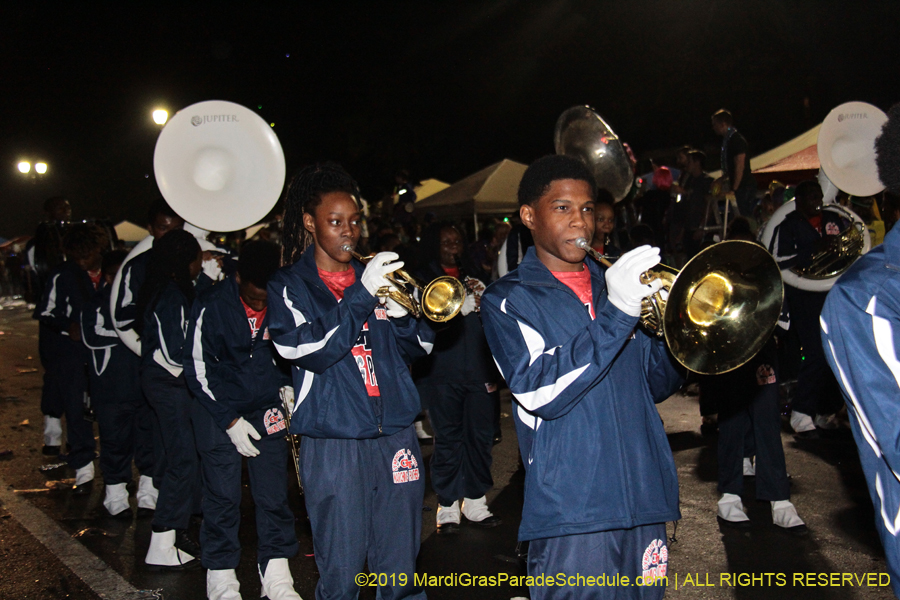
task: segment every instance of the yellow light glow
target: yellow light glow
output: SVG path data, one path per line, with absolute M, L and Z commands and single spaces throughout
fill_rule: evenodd
M 20 172 L 24 174 L 29 173 L 31 168 L 31 164 L 27 161 L 23 161 L 18 163 L 17 167 Z
M 271 125 L 269 126 L 274 128 L 275 125 L 274 122 L 272 122 L 269 124 Z
M 47 171 L 48 167 L 46 163 L 42 162 L 39 162 L 35 164 L 35 169 L 38 174 L 45 174 Z
M 152 116 L 155 123 L 159 125 L 162 125 L 166 123 L 168 118 L 168 111 L 161 109 L 157 109 L 153 111 Z

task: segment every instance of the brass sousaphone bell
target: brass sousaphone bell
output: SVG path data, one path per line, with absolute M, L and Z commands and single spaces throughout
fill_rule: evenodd
M 769 339 L 776 325 L 782 306 L 784 292 L 780 270 L 771 255 L 760 244 L 732 239 L 710 246 L 691 259 L 680 272 L 662 264 L 643 274 L 642 281 L 661 280 L 664 288 L 643 301 L 641 319 L 643 326 L 665 340 L 674 358 L 686 368 L 700 374 L 712 375 L 725 373 L 738 368 L 754 357 Z M 575 243 L 596 259 L 609 265 L 585 240 L 584 245 Z

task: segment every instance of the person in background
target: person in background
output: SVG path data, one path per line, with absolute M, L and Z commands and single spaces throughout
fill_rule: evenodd
M 386 599 L 404 598 L 423 599 L 426 595 L 414 582 L 415 564 L 420 544 L 424 478 L 421 473 L 422 457 L 413 424 L 421 405 L 407 365 L 430 352 L 435 337 L 429 326 L 411 317 L 401 303 L 382 294 L 393 286 L 384 276 L 403 266 L 392 251 L 375 254 L 364 267 L 350 254 L 360 238 L 358 185 L 346 171 L 331 162 L 307 167 L 290 181 L 285 198 L 283 268 L 270 279 L 268 290 L 269 331 L 277 352 L 291 363 L 296 403 L 291 421 L 291 433 L 303 435 L 299 461 L 319 574 L 316 598 L 356 599 L 360 591 L 356 578 L 367 562 L 370 572 L 387 574 L 386 585 L 379 586 L 378 597 Z
M 136 498 L 139 515 L 151 514 L 156 505 L 157 491 L 152 482 L 155 462 L 153 442 L 156 419 L 142 391 L 140 381 L 140 358 L 124 346 L 113 327 L 110 312 L 110 291 L 117 271 L 127 255 L 127 251 L 112 251 L 103 256 L 101 288 L 85 305 L 81 314 L 82 340 L 92 353 L 89 366 L 91 399 L 99 430 L 101 449 L 99 464 L 105 486 L 104 506 L 111 516 L 128 517 L 132 514 L 127 486 L 132 480 L 132 460 L 140 475 Z
M 63 241 L 63 248 L 68 259 L 50 271 L 43 297 L 35 309 L 33 317 L 39 320 L 43 328 L 40 349 L 45 370 L 41 404 L 41 410 L 45 416 L 44 433 L 44 454 L 59 454 L 62 432 L 60 418 L 66 416 L 67 463 L 75 472 L 75 493 L 88 494 L 95 474 L 93 460 L 96 455 L 92 424 L 84 418 L 88 352 L 82 341 L 80 319 L 82 309 L 100 284 L 103 251 L 110 245 L 106 232 L 96 225 L 76 224 L 69 228 Z
M 238 535 L 242 492 L 241 478 L 242 464 L 246 459 L 257 520 L 257 560 L 263 595 L 272 600 L 299 600 L 287 562 L 298 550 L 293 514 L 288 504 L 288 446 L 285 441 L 286 427 L 282 390 L 291 395 L 289 368 L 273 348 L 268 328 L 268 281 L 280 266 L 280 246 L 258 240 L 243 245 L 236 275 L 198 295 L 191 313 L 184 356 L 185 378 L 192 393 L 199 402 L 193 405 L 192 421 L 203 477 L 202 565 L 207 569 L 207 595 L 210 600 L 232 600 L 239 597 L 240 586 L 235 570 L 240 562 L 241 546 Z
M 617 258 L 623 253 L 620 249 L 611 244 L 610 236 L 615 228 L 614 197 L 606 190 L 601 188 L 597 190 L 597 201 L 594 208 L 595 222 L 595 227 L 593 236 L 590 242 L 591 247 L 600 253 L 613 259 Z
M 137 313 L 142 317 L 134 322 L 135 329 L 141 336 L 142 369 L 141 380 L 144 393 L 158 419 L 157 460 L 163 461 L 157 472 L 159 494 L 152 524 L 152 535 L 145 563 L 150 570 L 176 570 L 200 568 L 200 548 L 187 534 L 191 515 L 198 510 L 200 488 L 198 459 L 191 423 L 192 404 L 196 402 L 190 395 L 183 371 L 187 327 L 193 301 L 196 295 L 195 283 L 201 271 L 202 255 L 198 241 L 188 231 L 173 229 L 154 241 L 152 260 L 147 263 L 146 275 L 137 298 Z
M 481 296 L 484 290 L 483 275 L 465 252 L 462 233 L 450 223 L 436 223 L 424 233 L 421 244 L 423 265 L 416 274 L 426 282 L 447 275 L 461 280 L 466 287 L 466 296 L 459 313 L 454 318 L 442 323 L 427 322 L 435 333 L 434 347 L 429 356 L 419 359 L 413 366 L 413 378 L 420 396 L 428 398 L 429 415 L 435 434 L 435 446 L 431 461 L 432 485 L 438 498 L 437 531 L 440 535 L 459 531 L 462 514 L 470 524 L 486 528 L 499 525 L 501 521 L 489 511 L 485 495 L 493 485 L 491 470 L 495 404 L 499 402 L 498 376 L 490 355 L 479 315 Z
M 720 155 L 723 179 L 727 179 L 729 186 L 725 191 L 734 193 L 741 216 L 752 216 L 755 203 L 756 182 L 751 173 L 749 147 L 746 138 L 735 129 L 733 115 L 727 110 L 721 109 L 711 116 L 713 132 L 722 137 L 722 143 Z
M 712 178 L 703 169 L 703 164 L 706 158 L 705 154 L 698 150 L 693 150 L 688 154 L 687 174 L 682 191 L 682 201 L 685 205 L 683 248 L 688 261 L 702 249 L 708 210 L 708 200 Z

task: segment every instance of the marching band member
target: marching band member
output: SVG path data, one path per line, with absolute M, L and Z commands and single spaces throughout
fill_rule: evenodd
M 667 567 L 666 521 L 679 519 L 677 474 L 669 445 L 655 405 L 677 390 L 683 379 L 663 343 L 637 328 L 642 299 L 659 290 L 660 282 L 641 285 L 639 275 L 659 262 L 659 250 L 645 245 L 628 252 L 606 271 L 574 244 L 577 238 L 593 238 L 596 185 L 589 169 L 577 159 L 557 154 L 539 159 L 526 170 L 518 190 L 521 217 L 535 241 L 517 270 L 490 286 L 481 300 L 486 335 L 495 359 L 515 398 L 515 421 L 522 458 L 526 469 L 525 497 L 519 540 L 530 540 L 527 574 L 584 573 L 641 577 L 644 585 L 624 588 L 531 587 L 531 600 L 550 598 L 662 598 Z
M 33 317 L 41 322 L 40 353 L 45 370 L 41 404 L 42 413 L 55 420 L 56 429 L 48 432 L 45 422 L 45 453 L 59 453 L 61 430 L 59 419 L 65 413 L 68 449 L 67 462 L 76 472 L 74 492 L 87 493 L 94 476 L 95 443 L 92 424 L 84 419 L 84 395 L 87 388 L 86 364 L 88 360 L 88 352 L 81 339 L 80 315 L 84 305 L 94 293 L 101 280 L 102 251 L 110 245 L 106 232 L 98 226 L 81 223 L 70 227 L 64 239 L 63 245 L 67 259 L 50 272 L 42 299 L 36 306 Z
M 91 300 L 86 303 L 81 315 L 82 338 L 92 355 L 89 367 L 91 398 L 98 426 L 102 451 L 100 455 L 99 464 L 105 486 L 104 506 L 111 515 L 128 517 L 131 513 L 126 486 L 132 479 L 132 459 L 140 474 L 140 482 L 136 496 L 139 514 L 155 510 L 157 493 L 151 482 L 154 468 L 153 429 L 152 423 L 156 418 L 143 394 L 140 383 L 140 358 L 124 345 L 113 327 L 110 312 L 111 287 L 117 271 L 127 255 L 127 251 L 111 251 L 104 256 L 102 266 L 103 285 Z
M 850 423 L 875 510 L 876 527 L 885 550 L 887 567 L 892 583 L 900 580 L 900 484 L 900 361 L 900 229 L 895 226 L 886 236 L 883 243 L 863 256 L 834 284 L 825 302 L 820 321 L 822 338 L 828 363 L 839 381 L 848 409 Z M 879 177 L 891 192 L 900 191 L 900 105 L 896 105 L 888 112 L 888 120 L 875 144 Z M 893 583 L 895 594 L 900 592 L 897 584 Z
M 354 579 L 367 561 L 370 572 L 391 574 L 387 586 L 379 587 L 379 598 L 424 598 L 426 594 L 414 586 L 415 561 L 419 550 L 424 482 L 419 445 L 413 425 L 421 405 L 406 365 L 431 350 L 433 333 L 391 298 L 381 307 L 377 292 L 390 284 L 384 276 L 402 266 L 393 252 L 379 253 L 363 268 L 345 247 L 355 246 L 360 236 L 359 186 L 341 167 L 330 163 L 307 167 L 293 178 L 286 192 L 283 253 L 285 265 L 269 282 L 269 329 L 277 351 L 291 362 L 296 397 L 290 432 L 304 435 L 300 451 L 300 466 L 320 577 L 315 594 L 319 600 L 356 599 L 360 589 Z
M 499 400 L 499 377 L 492 362 L 478 311 L 484 285 L 476 276 L 475 267 L 464 251 L 464 238 L 458 229 L 448 223 L 438 223 L 429 228 L 422 236 L 423 266 L 418 274 L 425 282 L 447 274 L 465 282 L 467 293 L 459 314 L 445 323 L 429 323 L 435 334 L 434 348 L 430 356 L 417 361 L 413 368 L 413 376 L 421 396 L 429 398 L 429 416 L 435 432 L 434 451 L 431 460 L 432 484 L 438 498 L 437 533 L 453 533 L 458 531 L 462 514 L 471 524 L 487 528 L 499 525 L 502 521 L 488 509 L 485 495 L 493 485 L 491 469 L 494 428 L 494 403 Z
M 241 549 L 239 539 L 242 457 L 246 457 L 257 518 L 258 562 L 263 594 L 271 600 L 301 599 L 295 591 L 287 560 L 298 552 L 293 513 L 288 505 L 286 424 L 279 389 L 290 384 L 289 370 L 271 345 L 267 315 L 267 283 L 280 266 L 280 247 L 271 242 L 255 241 L 243 245 L 236 275 L 200 294 L 194 304 L 188 329 L 184 367 L 188 386 L 198 401 L 191 413 L 203 480 L 202 565 L 207 568 L 207 595 L 210 600 L 239 600 L 239 584 L 235 570 L 239 563 Z
M 135 321 L 135 328 L 141 336 L 142 367 L 141 380 L 144 392 L 158 419 L 157 459 L 165 466 L 157 472 L 159 494 L 153 521 L 151 541 L 145 562 L 150 569 L 175 570 L 199 567 L 199 547 L 187 535 L 191 514 L 196 511 L 199 498 L 199 468 L 191 422 L 191 406 L 195 401 L 190 395 L 183 371 L 186 331 L 193 301 L 196 294 L 194 283 L 200 273 L 202 256 L 199 244 L 191 234 L 181 229 L 173 229 L 154 242 L 152 260 L 147 263 L 146 276 L 137 299 L 138 314 L 144 317 Z M 164 459 L 158 453 L 164 450 Z

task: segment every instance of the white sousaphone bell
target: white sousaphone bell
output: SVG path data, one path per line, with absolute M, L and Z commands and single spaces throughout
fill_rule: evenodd
M 249 227 L 264 218 L 278 201 L 284 185 L 286 169 L 282 148 L 271 126 L 258 115 L 244 106 L 226 101 L 212 100 L 193 104 L 177 112 L 160 132 L 154 154 L 154 173 L 159 190 L 168 203 L 186 222 L 185 228 L 196 236 L 204 249 L 213 249 L 204 237 L 209 231 L 230 232 Z M 135 331 L 116 329 L 127 347 L 139 354 L 140 344 Z M 151 248 L 154 239 L 148 236 L 130 252 L 125 262 Z M 122 268 L 112 287 L 111 306 L 115 307 Z
M 853 245 L 856 257 L 849 260 L 845 257 L 834 256 L 833 262 L 845 265 L 836 272 L 826 272 L 816 276 L 790 269 L 781 270 L 785 284 L 809 291 L 824 292 L 830 290 L 834 283 L 856 258 L 868 252 L 871 246 L 871 240 L 865 224 L 857 214 L 834 201 L 839 190 L 854 196 L 871 196 L 883 191 L 884 185 L 880 182 L 877 172 L 874 143 L 887 119 L 885 113 L 873 105 L 862 102 L 848 102 L 833 109 L 824 120 L 818 133 L 817 150 L 820 166 L 818 179 L 823 192 L 823 210 L 836 212 L 852 222 L 851 228 L 856 230 L 859 237 Z M 792 200 L 780 207 L 772 216 L 761 233 L 760 241 L 769 249 L 776 230 L 788 213 L 794 210 L 796 204 Z M 825 262 L 831 257 L 824 257 Z

